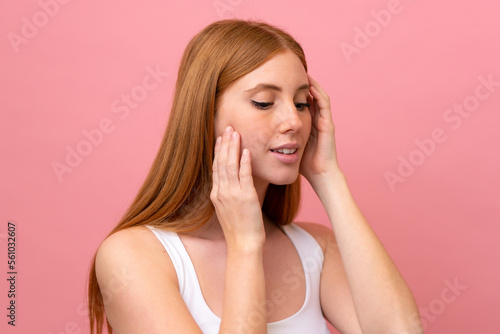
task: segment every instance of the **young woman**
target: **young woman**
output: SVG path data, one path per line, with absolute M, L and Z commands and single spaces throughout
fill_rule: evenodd
M 117 333 L 328 333 L 326 320 L 343 333 L 422 333 L 418 310 L 411 292 L 401 275 L 351 197 L 345 177 L 337 163 L 333 123 L 328 96 L 315 80 L 309 76 L 303 50 L 293 38 L 281 30 L 264 23 L 235 20 L 214 22 L 193 38 L 185 50 L 180 67 L 168 126 L 159 151 L 148 176 L 129 210 L 100 246 L 93 261 L 89 279 L 89 309 L 92 332 L 101 333 L 106 317 L 108 330 Z M 300 202 L 300 173 L 308 180 L 326 209 L 332 228 L 310 223 L 292 223 Z

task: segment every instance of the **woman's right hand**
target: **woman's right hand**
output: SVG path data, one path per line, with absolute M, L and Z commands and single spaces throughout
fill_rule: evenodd
M 233 247 L 262 247 L 265 240 L 265 234 L 261 208 L 258 196 L 253 183 L 250 154 L 248 150 L 244 149 L 240 160 L 240 135 L 228 125 L 222 137 L 218 137 L 215 145 L 213 167 L 213 186 L 210 196 L 229 249 Z

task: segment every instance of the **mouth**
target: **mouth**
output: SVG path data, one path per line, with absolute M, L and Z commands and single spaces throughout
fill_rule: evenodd
M 299 146 L 296 144 L 286 144 L 288 145 L 283 145 L 280 147 L 271 149 L 270 151 L 273 156 L 283 163 L 288 164 L 292 164 L 298 161 L 299 159 L 299 152 L 298 154 Z
M 290 155 L 294 154 L 297 150 L 298 149 L 292 148 L 293 149 L 285 148 L 281 148 L 279 149 L 271 149 L 272 152 L 288 155 Z

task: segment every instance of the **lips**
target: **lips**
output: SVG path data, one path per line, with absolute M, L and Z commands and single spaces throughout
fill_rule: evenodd
M 287 143 L 271 148 L 272 151 L 276 151 L 282 149 L 296 149 L 296 150 L 300 148 L 300 145 L 297 143 Z
M 296 149 L 292 149 L 284 148 L 280 148 L 282 149 L 277 149 L 273 150 L 273 149 L 270 151 L 275 152 L 276 152 L 284 154 L 292 154 L 296 152 L 298 150 Z
M 275 147 L 270 150 L 273 155 L 279 160 L 284 163 L 288 164 L 293 163 L 297 161 L 299 157 L 298 153 L 299 145 L 295 143 L 289 143 Z

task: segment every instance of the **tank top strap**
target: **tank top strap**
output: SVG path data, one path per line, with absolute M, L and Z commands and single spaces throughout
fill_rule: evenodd
M 316 278 L 320 278 L 324 260 L 323 250 L 314 237 L 298 225 L 294 224 L 283 225 L 282 228 L 295 247 L 301 259 L 305 272 Z
M 320 302 L 320 281 L 323 263 L 323 253 L 321 247 L 311 235 L 300 227 L 294 224 L 281 227 L 291 241 L 299 254 L 306 280 L 306 297 L 302 308 L 295 314 L 285 319 L 267 324 L 269 334 L 294 334 L 303 333 L 330 334 L 322 313 Z M 203 296 L 194 266 L 180 238 L 176 233 L 170 232 L 151 226 L 147 226 L 156 236 L 160 241 L 170 257 L 176 271 L 181 295 L 194 319 L 205 334 L 218 333 L 220 326 L 221 320 L 208 306 Z
M 324 258 L 322 249 L 314 237 L 302 228 L 295 224 L 289 224 L 281 227 L 290 240 L 298 252 L 304 272 L 306 284 L 306 296 L 305 301 L 301 309 L 293 315 L 285 319 L 276 322 L 268 323 L 268 332 L 277 334 L 300 333 L 330 334 L 322 312 L 320 300 L 320 284 Z
M 166 231 L 152 226 L 148 226 L 161 242 L 170 257 L 176 271 L 179 283 L 179 287 L 180 293 L 190 312 L 200 328 L 219 328 L 221 320 L 213 312 L 208 306 L 203 296 L 196 272 L 193 264 L 180 238 L 177 233 Z

